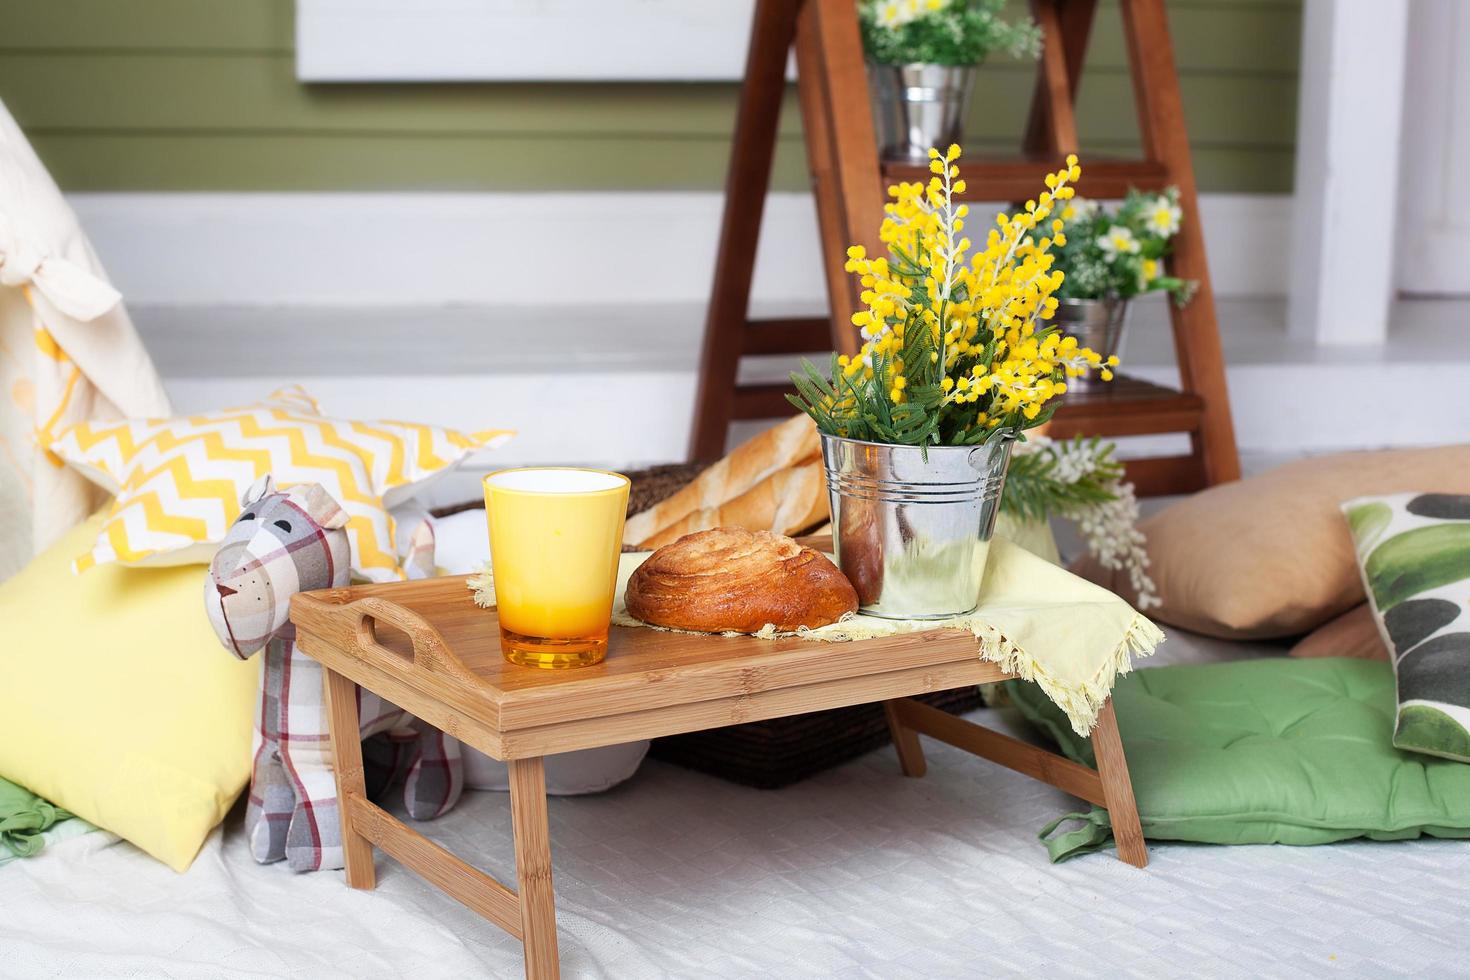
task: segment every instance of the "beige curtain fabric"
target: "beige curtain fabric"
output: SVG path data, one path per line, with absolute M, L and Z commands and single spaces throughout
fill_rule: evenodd
M 11 574 L 102 503 L 98 489 L 44 450 L 45 443 L 73 423 L 86 420 L 168 416 L 171 412 L 162 384 L 122 304 L 67 203 L 6 108 L 0 102 L 0 580 Z

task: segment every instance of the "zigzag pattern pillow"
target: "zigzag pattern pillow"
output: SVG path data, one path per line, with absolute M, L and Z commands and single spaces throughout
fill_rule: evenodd
M 1425 493 L 1356 498 L 1342 505 L 1355 543 L 1360 571 L 1380 631 L 1393 656 L 1398 688 L 1398 708 L 1393 744 L 1398 748 L 1470 762 L 1470 495 Z
M 275 392 L 261 404 L 184 418 L 79 424 L 68 428 L 48 448 L 116 497 L 94 549 L 74 562 L 77 571 L 112 561 L 128 565 L 172 565 L 208 562 L 239 512 L 242 492 L 268 473 L 280 487 L 319 482 L 347 511 L 354 572 L 372 582 L 401 578 L 394 546 L 394 525 L 388 510 L 477 449 L 502 444 L 512 433 L 500 429 L 472 434 L 412 423 L 343 421 L 323 417 L 317 403 L 298 386 Z

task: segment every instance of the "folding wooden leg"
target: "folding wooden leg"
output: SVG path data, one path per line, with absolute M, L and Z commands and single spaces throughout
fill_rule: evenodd
M 885 711 L 897 745 L 905 775 L 923 775 L 923 757 L 915 736 L 921 733 L 1051 785 L 1080 798 L 1108 809 L 1120 859 L 1141 869 L 1147 865 L 1147 854 L 1111 701 L 1104 705 L 1092 737 L 1098 767 L 1096 771 L 1066 758 L 909 698 L 885 701 Z M 903 739 L 912 739 L 914 754 L 906 759 Z M 910 772 L 910 758 L 918 758 L 918 772 Z
M 559 976 L 558 954 L 543 760 L 539 758 L 511 760 L 508 764 L 522 938 L 524 945 L 526 977 L 530 980 L 545 980 Z
M 417 832 L 365 798 L 355 683 L 330 669 L 325 669 L 325 694 L 342 825 L 347 883 L 353 888 L 371 889 L 376 885 L 372 849 L 377 846 L 440 889 L 523 942 L 527 980 L 555 980 L 559 972 L 544 772 L 541 758 L 508 762 L 518 891 L 513 891 Z
M 927 767 L 923 751 L 916 732 L 904 724 L 898 701 L 886 701 L 884 705 L 884 712 L 903 775 L 913 778 L 921 777 L 925 774 Z
M 1117 726 L 1112 703 L 1110 699 L 1099 713 L 1098 723 L 1092 735 L 1092 741 L 1105 801 L 1109 813 L 1118 852 L 1122 860 L 1141 869 L 1147 865 L 1147 853 L 1131 782 Z
M 347 885 L 360 889 L 372 889 L 376 886 L 372 843 L 356 831 L 353 820 L 354 801 L 366 802 L 364 773 L 359 734 L 360 727 L 355 683 L 344 676 L 324 667 L 324 701 L 327 712 L 333 764 L 337 788 L 337 796 Z

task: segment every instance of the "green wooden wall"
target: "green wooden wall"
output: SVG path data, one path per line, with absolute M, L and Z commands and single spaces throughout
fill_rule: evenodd
M 708 189 L 722 184 L 736 89 L 728 84 L 627 84 L 301 85 L 294 76 L 291 0 L 0 0 L 0 93 L 64 188 L 75 191 L 468 189 L 473 190 Z M 1201 188 L 1218 192 L 1288 192 L 1291 186 L 1301 0 L 1170 0 L 1169 9 Z M 1135 146 L 1136 132 L 1115 0 L 1103 0 L 1082 86 L 1079 121 L 1084 151 L 1116 155 Z M 970 124 L 971 145 L 991 151 L 1013 148 L 1022 126 L 1034 69 L 999 60 L 985 67 Z M 806 183 L 799 119 L 792 96 L 783 115 L 777 186 L 795 190 Z

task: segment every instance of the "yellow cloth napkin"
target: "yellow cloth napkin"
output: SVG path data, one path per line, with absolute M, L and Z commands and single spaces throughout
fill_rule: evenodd
M 993 539 L 979 605 L 973 613 L 942 620 L 894 620 L 858 615 L 831 625 L 795 634 L 812 641 L 839 642 L 944 628 L 968 629 L 977 639 L 977 655 L 1026 680 L 1033 681 L 1065 712 L 1077 734 L 1089 735 L 1118 675 L 1130 672 L 1132 656 L 1150 656 L 1165 637 L 1159 628 L 1117 596 L 1000 537 Z M 622 555 L 612 620 L 615 625 L 653 628 L 629 615 L 623 600 L 628 579 L 649 553 Z M 494 604 L 488 564 L 484 575 L 471 580 L 478 603 Z M 774 626 L 757 635 L 776 636 Z

